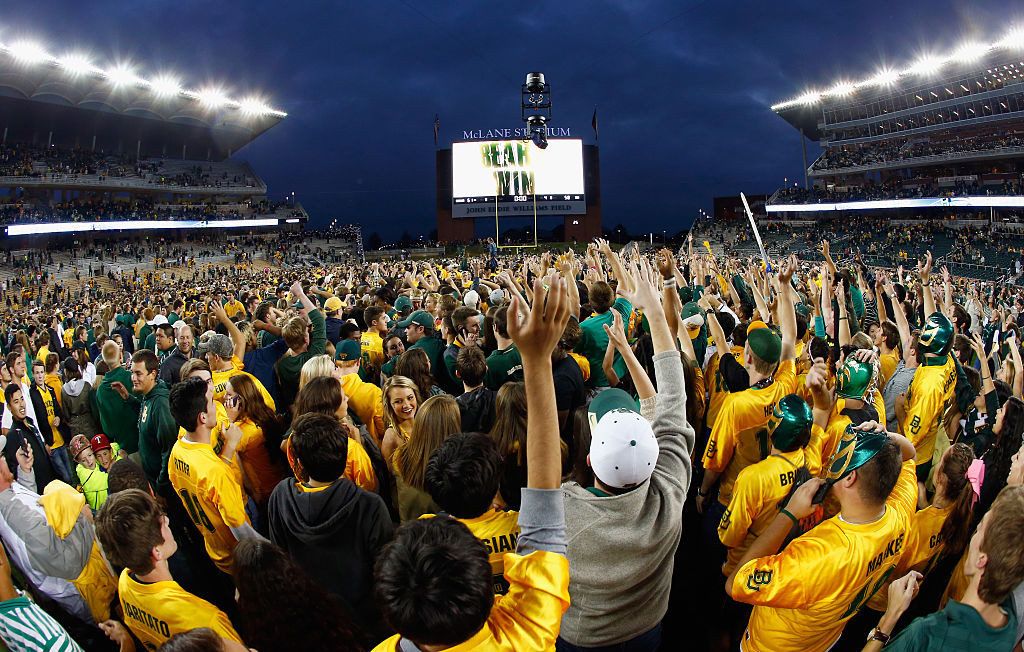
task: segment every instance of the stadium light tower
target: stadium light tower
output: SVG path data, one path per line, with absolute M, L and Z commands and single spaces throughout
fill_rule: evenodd
M 537 147 L 543 149 L 547 148 L 547 124 L 551 118 L 551 106 L 550 85 L 546 83 L 544 74 L 539 72 L 529 72 L 526 77 L 526 82 L 521 86 L 522 104 L 522 119 L 527 124 L 529 137 Z

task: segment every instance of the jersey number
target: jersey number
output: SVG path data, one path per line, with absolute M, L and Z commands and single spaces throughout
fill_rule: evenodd
M 190 517 L 198 528 L 205 528 L 212 532 L 216 529 L 202 508 L 196 496 L 192 494 L 186 489 L 182 489 L 179 493 L 183 503 Z
M 893 565 L 882 575 L 872 587 L 870 584 L 865 585 L 857 595 L 854 600 L 843 615 L 838 619 L 841 621 L 857 613 L 860 609 L 878 590 L 884 586 L 895 569 Z
M 760 451 L 760 458 L 763 460 L 768 458 L 770 451 L 770 439 L 768 430 L 766 429 L 760 429 L 755 435 L 759 445 Z

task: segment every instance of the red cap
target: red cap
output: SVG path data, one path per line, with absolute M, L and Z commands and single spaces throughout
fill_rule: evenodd
M 112 448 L 108 438 L 104 434 L 100 433 L 91 438 L 90 442 L 94 452 L 99 450 Z

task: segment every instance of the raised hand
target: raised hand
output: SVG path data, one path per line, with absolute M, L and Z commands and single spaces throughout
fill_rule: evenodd
M 931 250 L 927 251 L 924 259 L 918 263 L 918 272 L 922 283 L 928 283 L 933 262 Z
M 646 259 L 641 259 L 638 266 L 636 261 L 631 262 L 627 273 L 633 280 L 634 291 L 630 293 L 623 292 L 623 294 L 635 308 L 643 312 L 650 312 L 663 311 L 661 303 L 661 294 L 658 288 L 655 273 Z
M 610 341 L 615 348 L 621 351 L 630 346 L 626 337 L 623 322 L 620 314 L 617 310 L 613 310 L 613 325 L 604 324 L 603 327 Z
M 508 331 L 510 335 L 524 359 L 530 358 L 534 363 L 541 358 L 548 358 L 561 337 L 570 313 L 565 279 L 557 278 L 549 285 L 539 278 L 534 281 L 534 299 L 532 307 L 527 309 L 518 293 L 511 293 L 512 302 L 508 315 Z
M 676 263 L 672 253 L 664 247 L 659 253 L 656 260 L 658 269 L 664 279 L 668 279 L 673 278 Z

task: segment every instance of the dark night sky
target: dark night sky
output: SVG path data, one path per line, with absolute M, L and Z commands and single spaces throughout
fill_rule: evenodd
M 568 0 L 514 3 L 383 0 L 356 3 L 180 0 L 79 1 L 6 0 L 0 13 L 0 41 L 35 38 L 56 54 L 83 49 L 103 68 L 114 58 L 131 59 L 143 76 L 173 70 L 189 89 L 219 82 L 236 98 L 260 90 L 290 116 L 242 152 L 279 197 L 294 190 L 317 224 L 356 221 L 385 237 L 428 232 L 435 225 L 434 114 L 440 114 L 441 142 L 461 138 L 462 130 L 519 125 L 519 86 L 528 70 L 542 70 L 553 87 L 554 126 L 567 126 L 592 144 L 591 115 L 598 106 L 604 225 L 621 222 L 638 231 L 683 228 L 718 195 L 775 191 L 784 178 L 802 176 L 798 133 L 768 108 L 771 104 L 845 78 L 867 78 L 884 63 L 902 67 L 928 52 L 946 52 L 965 40 L 995 41 L 1013 24 L 1024 24 L 1024 13 L 1007 2 L 869 1 L 734 2 L 705 0 Z

